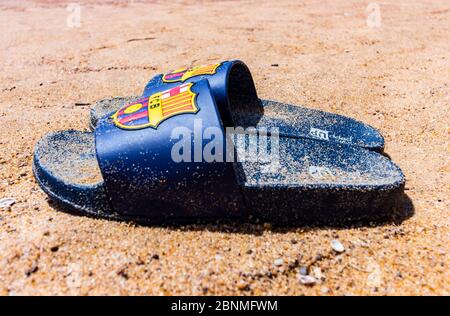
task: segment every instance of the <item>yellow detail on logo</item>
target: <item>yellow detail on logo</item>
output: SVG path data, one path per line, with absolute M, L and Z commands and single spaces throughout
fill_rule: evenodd
M 194 83 L 187 83 L 170 89 L 165 91 L 156 93 L 148 97 L 131 104 L 126 105 L 117 111 L 112 117 L 114 124 L 119 127 L 125 129 L 140 129 L 148 127 L 157 128 L 160 123 L 169 118 L 176 115 L 186 113 L 191 113 L 195 114 L 199 110 L 195 102 L 196 94 L 191 89 Z
M 134 104 L 126 108 L 124 111 L 125 114 L 130 114 L 135 112 L 141 109 L 144 106 L 140 103 L 135 103 L 137 104 Z
M 187 68 L 182 68 L 175 70 L 163 75 L 162 81 L 168 83 L 179 82 L 183 82 L 188 79 L 196 76 L 203 75 L 212 75 L 216 73 L 217 69 L 221 64 L 219 63 L 217 64 L 191 67 Z

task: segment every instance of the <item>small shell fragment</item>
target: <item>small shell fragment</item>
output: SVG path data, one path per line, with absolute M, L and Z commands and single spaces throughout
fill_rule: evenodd
M 280 266 L 283 265 L 284 262 L 283 259 L 277 259 L 274 261 L 274 265 L 276 266 Z
M 7 208 L 13 205 L 16 201 L 14 198 L 3 198 L 1 199 L 0 200 L 0 208 Z
M 333 241 L 332 239 L 331 245 L 332 249 L 337 252 L 340 253 L 344 252 L 345 250 L 344 246 L 342 244 L 339 240 L 334 239 Z
M 298 277 L 299 282 L 304 285 L 314 285 L 317 281 L 313 276 L 307 275 L 303 275 L 299 274 Z

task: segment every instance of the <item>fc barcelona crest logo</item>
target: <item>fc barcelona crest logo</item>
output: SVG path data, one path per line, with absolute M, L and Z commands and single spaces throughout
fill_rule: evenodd
M 162 80 L 167 83 L 179 82 L 183 82 L 188 79 L 195 76 L 204 75 L 211 75 L 215 74 L 217 69 L 221 64 L 217 64 L 203 66 L 199 66 L 187 68 L 183 68 L 175 70 L 169 73 L 163 75 Z
M 149 97 L 141 99 L 135 102 L 122 107 L 112 117 L 115 125 L 124 129 L 140 129 L 148 127 L 157 128 L 159 124 L 170 117 L 184 113 L 197 113 L 199 109 L 195 103 L 196 94 L 190 90 L 194 83 L 187 83 L 162 92 L 155 93 Z

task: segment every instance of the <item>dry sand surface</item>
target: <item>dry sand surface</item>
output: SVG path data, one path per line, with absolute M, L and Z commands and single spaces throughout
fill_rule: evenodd
M 366 22 L 368 1 L 214 1 L 191 2 L 93 1 L 81 2 L 81 27 L 69 28 L 66 23 L 69 14 L 64 1 L 43 1 L 21 2 L 0 0 L 0 198 L 13 197 L 17 201 L 12 207 L 0 210 L 0 293 L 4 295 L 31 294 L 220 294 L 343 295 L 376 294 L 450 295 L 449 253 L 449 152 L 450 4 L 447 0 L 425 1 L 380 1 L 381 27 L 369 27 Z M 149 227 L 70 215 L 55 209 L 36 183 L 31 170 L 33 146 L 46 132 L 67 129 L 87 130 L 89 105 L 101 98 L 138 94 L 153 74 L 186 65 L 209 63 L 234 58 L 243 59 L 252 69 L 260 96 L 355 117 L 380 129 L 386 139 L 386 151 L 403 170 L 407 178 L 406 192 L 414 207 L 409 207 L 406 198 L 403 216 L 389 223 L 342 228 L 318 227 L 276 228 L 266 224 L 216 224 L 173 227 Z M 297 280 L 300 269 L 317 278 L 316 285 L 305 286 Z M 341 253 L 334 252 L 329 244 L 337 238 L 346 249 Z

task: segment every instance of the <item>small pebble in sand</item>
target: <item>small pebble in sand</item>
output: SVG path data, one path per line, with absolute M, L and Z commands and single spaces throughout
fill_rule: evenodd
M 320 280 L 324 279 L 324 277 L 322 273 L 322 271 L 320 267 L 315 267 L 312 269 L 312 273 L 314 277 L 318 280 Z
M 276 266 L 280 266 L 283 265 L 284 262 L 283 259 L 277 259 L 274 261 L 274 265 Z
M 333 241 L 332 239 L 331 245 L 332 249 L 337 252 L 340 253 L 344 252 L 345 250 L 344 246 L 342 244 L 339 240 L 335 239 Z
M 16 201 L 14 198 L 3 198 L 1 199 L 0 200 L 0 208 L 7 208 L 13 205 Z
M 310 286 L 314 285 L 317 281 L 313 276 L 307 275 L 303 275 L 299 274 L 298 277 L 299 282 L 304 285 L 310 285 Z
M 299 268 L 299 271 L 300 275 L 306 275 L 308 274 L 308 270 L 306 266 L 303 266 Z

